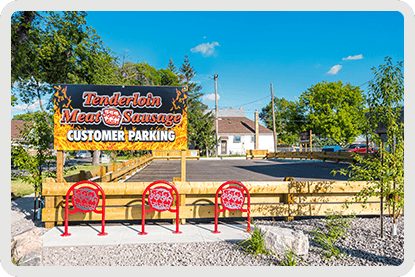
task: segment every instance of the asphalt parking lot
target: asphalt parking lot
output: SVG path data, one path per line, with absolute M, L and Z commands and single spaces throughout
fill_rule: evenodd
M 245 181 L 283 181 L 284 177 L 294 177 L 294 180 L 303 181 L 308 180 L 312 181 L 321 180 L 347 180 L 347 177 L 339 175 L 333 176 L 332 171 L 348 167 L 347 163 L 340 163 L 304 160 L 254 160 L 236 159 L 210 160 L 204 159 L 202 160 L 192 160 L 186 161 L 186 181 L 226 181 L 230 180 Z M 150 182 L 160 180 L 173 181 L 173 177 L 181 177 L 180 160 L 173 160 L 171 161 L 154 161 L 145 168 L 127 180 L 129 182 L 141 182 L 139 181 Z

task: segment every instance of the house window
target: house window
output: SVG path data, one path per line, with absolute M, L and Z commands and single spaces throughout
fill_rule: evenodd
M 241 137 L 239 136 L 235 136 L 234 139 L 234 143 L 240 143 L 241 141 Z
M 252 136 L 251 138 L 251 142 L 253 142 L 254 144 L 255 140 L 255 136 Z

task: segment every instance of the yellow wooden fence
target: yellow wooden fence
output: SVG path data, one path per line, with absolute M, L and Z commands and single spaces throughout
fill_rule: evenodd
M 96 182 L 115 182 L 126 177 L 127 175 L 131 174 L 141 168 L 145 166 L 153 160 L 153 156 L 149 154 L 142 157 L 128 160 L 121 163 L 114 163 L 108 166 L 101 166 L 97 169 L 89 171 L 81 171 L 80 173 L 65 177 L 63 178 L 67 182 L 77 182 L 83 180 L 88 180 Z
M 246 159 L 266 159 L 267 157 L 268 150 L 246 150 Z
M 181 150 L 152 150 L 152 154 L 154 158 L 154 160 L 177 160 L 181 159 Z M 199 160 L 200 158 L 199 150 L 187 150 L 186 153 L 186 160 Z
M 356 160 L 353 157 L 353 153 L 347 152 L 277 152 L 277 159 L 300 159 L 321 160 L 325 161 L 346 162 L 352 163 Z M 374 154 L 370 153 L 355 153 L 358 155 L 362 156 L 366 158 L 373 157 Z M 275 152 L 265 153 L 265 158 L 275 158 Z
M 379 199 L 371 197 L 365 207 L 360 203 L 354 203 L 344 210 L 343 205 L 365 186 L 365 182 L 352 182 L 348 185 L 342 181 L 297 181 L 293 182 L 242 182 L 249 190 L 251 197 L 251 217 L 275 217 L 282 216 L 286 217 L 299 216 L 324 216 L 326 211 L 343 211 L 345 215 L 354 212 L 359 215 L 366 215 L 379 214 L 380 209 Z M 98 182 L 105 192 L 106 198 L 106 220 L 141 220 L 141 204 L 142 194 L 145 188 L 151 182 L 126 182 L 120 183 Z M 200 218 L 214 218 L 214 198 L 217 188 L 224 182 L 173 182 L 179 192 L 180 198 L 180 216 L 183 225 L 185 219 Z M 62 225 L 64 221 L 64 208 L 65 202 L 64 198 L 68 190 L 73 183 L 57 183 L 52 179 L 48 179 L 43 186 L 42 195 L 46 197 L 45 207 L 42 211 L 42 220 L 47 228 L 51 228 L 56 225 Z M 93 213 L 78 213 L 69 215 L 69 221 L 93 221 L 101 219 L 101 215 Z M 146 215 L 146 219 L 173 219 L 175 214 L 167 212 L 153 212 Z M 219 217 L 245 217 L 247 213 L 224 211 Z

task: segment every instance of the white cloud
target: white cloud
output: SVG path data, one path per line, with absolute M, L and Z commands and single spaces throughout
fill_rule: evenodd
M 336 75 L 338 72 L 342 67 L 342 65 L 336 65 L 334 66 L 325 74 L 330 75 Z
M 363 59 L 363 58 L 362 54 L 358 54 L 360 55 L 350 56 L 346 57 L 348 58 L 342 58 L 342 60 L 356 60 Z
M 194 48 L 191 49 L 191 52 L 194 53 L 201 52 L 203 56 L 205 56 L 207 57 L 213 54 L 215 46 L 220 46 L 218 42 L 213 42 L 211 43 L 203 43 L 198 45 Z
M 215 95 L 213 92 L 212 94 L 208 94 L 203 96 L 203 102 L 215 101 Z M 220 95 L 218 93 L 217 97 L 218 101 L 220 99 Z
M 39 100 L 35 100 L 29 104 L 19 104 L 13 107 L 11 107 L 11 110 L 14 112 L 20 112 L 33 111 L 39 109 L 40 109 Z

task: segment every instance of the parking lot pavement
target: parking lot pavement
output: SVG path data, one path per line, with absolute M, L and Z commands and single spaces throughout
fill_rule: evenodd
M 294 181 L 303 181 L 308 180 L 312 181 L 323 180 L 347 180 L 347 177 L 338 175 L 334 176 L 331 172 L 343 168 L 347 168 L 349 164 L 341 163 L 327 162 L 312 160 L 268 160 L 216 159 L 208 160 L 207 158 L 202 160 L 192 160 L 186 161 L 186 181 L 226 181 L 230 180 L 245 181 L 283 181 L 284 177 L 294 177 Z M 159 180 L 173 181 L 173 177 L 181 177 L 181 168 L 180 161 L 174 160 L 172 161 L 154 161 L 141 171 L 129 179 L 128 182 L 135 182 L 142 181 L 149 182 Z

